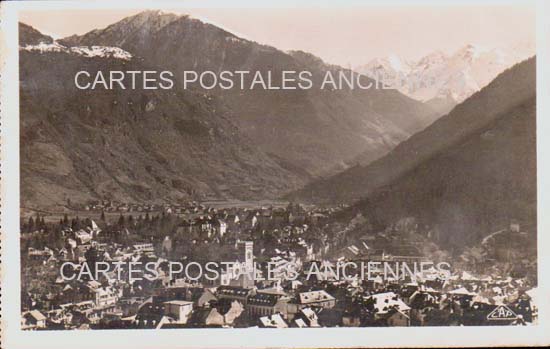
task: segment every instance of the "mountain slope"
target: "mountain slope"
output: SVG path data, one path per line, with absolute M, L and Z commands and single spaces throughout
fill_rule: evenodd
M 442 244 L 446 246 L 462 246 L 506 225 L 514 218 L 535 227 L 536 221 L 536 86 L 535 59 L 529 59 L 504 72 L 486 87 L 455 108 L 452 112 L 398 146 L 389 154 L 368 166 L 359 166 L 333 177 L 310 186 L 291 197 L 295 199 L 315 199 L 349 200 L 363 198 L 352 209 L 362 209 L 368 217 L 385 224 L 393 222 L 402 217 L 413 216 L 437 230 Z
M 362 153 L 366 153 L 365 158 L 371 161 L 385 154 L 397 144 L 433 121 L 436 115 L 430 108 L 393 90 L 374 90 L 334 91 L 313 89 L 309 90 L 231 90 L 210 90 L 206 92 L 219 96 L 234 113 L 236 125 L 263 151 L 274 154 L 285 161 L 314 175 L 326 173 L 337 165 Z M 118 22 L 104 29 L 96 30 L 81 36 L 68 37 L 60 42 L 72 45 L 103 45 L 120 47 L 144 59 L 147 64 L 173 71 L 175 76 L 182 77 L 186 70 L 203 71 L 272 71 L 275 84 L 280 84 L 280 72 L 310 70 L 317 76 L 328 70 L 341 68 L 328 66 L 314 56 L 301 52 L 286 53 L 271 47 L 240 38 L 222 29 L 188 16 L 175 17 L 154 11 L 147 11 Z
M 487 234 L 507 227 L 512 220 L 518 220 L 533 233 L 536 226 L 536 140 L 535 136 L 536 102 L 533 98 L 507 112 L 488 126 L 394 181 L 371 194 L 359 206 L 380 222 L 389 223 L 401 217 L 413 216 L 435 229 L 441 245 L 458 247 L 477 242 Z
M 400 144 L 386 156 L 366 166 L 357 166 L 332 177 L 313 183 L 297 193 L 289 196 L 313 201 L 350 201 L 362 198 L 376 189 L 394 180 L 408 171 L 421 164 L 445 149 L 459 143 L 466 137 L 482 129 L 505 113 L 535 96 L 535 59 L 530 59 L 506 71 L 495 79 L 492 83 L 456 107 L 451 113 L 442 117 L 424 130 L 416 134 Z
M 21 134 L 21 189 L 22 207 L 46 208 L 64 206 L 68 198 L 74 203 L 82 203 L 91 199 L 107 198 L 127 202 L 175 202 L 180 199 L 212 197 L 250 199 L 277 197 L 289 189 L 304 183 L 309 178 L 307 174 L 258 149 L 234 126 L 232 113 L 219 101 L 209 96 L 175 88 L 170 90 L 112 89 L 78 90 L 73 83 L 75 73 L 83 69 L 91 73 L 112 70 L 151 70 L 136 58 L 118 48 L 106 47 L 82 48 L 66 48 L 56 43 L 28 46 L 29 42 L 21 41 L 20 58 Z
M 19 24 L 18 22 L 19 40 L 20 43 L 26 45 L 36 45 L 42 42 L 48 44 L 53 43 L 53 38 L 49 36 L 43 34 L 31 26 L 20 22 Z

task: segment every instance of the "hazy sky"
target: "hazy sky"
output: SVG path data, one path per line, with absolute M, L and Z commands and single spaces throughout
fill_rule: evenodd
M 529 7 L 509 6 L 471 6 L 438 6 L 390 7 L 374 6 L 335 8 L 302 8 L 284 9 L 280 8 L 222 9 L 203 8 L 169 9 L 164 11 L 191 15 L 218 25 L 240 36 L 284 50 L 299 49 L 313 53 L 330 63 L 355 66 L 366 63 L 372 58 L 394 54 L 414 59 L 436 50 L 450 53 L 469 43 L 490 47 L 505 47 L 523 43 L 535 43 L 535 10 Z M 114 10 L 26 11 L 20 13 L 20 21 L 31 25 L 44 33 L 58 38 L 74 34 L 82 34 L 97 28 L 103 28 L 127 16 L 140 12 L 134 9 Z

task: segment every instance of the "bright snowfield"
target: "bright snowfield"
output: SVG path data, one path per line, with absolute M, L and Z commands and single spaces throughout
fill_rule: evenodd
M 469 44 L 450 56 L 440 51 L 436 51 L 416 61 L 407 60 L 394 54 L 387 57 L 374 59 L 365 65 L 359 66 L 355 70 L 372 78 L 387 79 L 391 82 L 396 81 L 401 81 L 401 83 L 391 83 L 390 86 L 394 87 L 411 98 L 425 102 L 435 99 L 451 99 L 455 104 L 461 102 L 485 86 L 504 70 L 534 55 L 535 51 L 534 47 L 526 44 L 507 49 L 501 48 L 487 48 Z M 395 76 L 400 80 L 394 80 Z
M 27 51 L 34 51 L 42 53 L 49 52 L 62 52 L 87 57 L 100 57 L 113 58 L 125 60 L 129 60 L 133 57 L 130 53 L 117 47 L 101 46 L 86 46 L 66 47 L 56 42 L 48 43 L 41 42 L 36 45 L 27 45 L 20 48 Z

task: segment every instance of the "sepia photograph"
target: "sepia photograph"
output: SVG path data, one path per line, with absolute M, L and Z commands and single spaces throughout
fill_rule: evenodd
M 20 323 L 7 323 L 20 334 L 45 333 L 52 343 L 69 331 L 92 338 L 102 332 L 137 342 L 142 329 L 150 336 L 203 333 L 210 337 L 250 331 L 261 338 L 234 346 L 278 347 L 277 341 L 268 342 L 275 332 L 285 338 L 299 336 L 303 341 L 281 346 L 323 347 L 307 338 L 332 328 L 377 331 L 398 336 L 409 328 L 430 328 L 433 333 L 454 328 L 484 328 L 497 331 L 541 331 L 548 327 L 545 315 L 538 314 L 550 298 L 539 260 L 541 256 L 537 150 L 537 113 L 537 7 L 534 2 L 491 2 L 437 5 L 420 1 L 387 5 L 363 3 L 321 5 L 313 2 L 288 6 L 202 6 L 184 2 L 123 6 L 102 2 L 87 6 L 77 1 L 48 6 L 46 0 L 25 6 L 2 6 L 2 22 L 11 7 L 10 25 L 14 51 L 16 81 L 10 83 L 16 112 L 5 125 L 6 110 L 2 110 L 2 134 L 15 138 L 10 152 L 18 161 L 2 160 L 2 207 L 11 206 L 15 231 L 9 231 L 16 263 L 2 265 L 18 278 L 2 282 L 16 291 Z M 4 168 L 15 165 L 16 181 L 6 185 Z M 355 346 L 388 346 L 390 342 L 354 341 Z M 6 199 L 5 191 L 13 192 L 17 199 Z M 512 345 L 503 338 L 493 345 Z M 424 346 L 448 343 L 434 340 Z M 199 348 L 208 342 L 189 342 Z

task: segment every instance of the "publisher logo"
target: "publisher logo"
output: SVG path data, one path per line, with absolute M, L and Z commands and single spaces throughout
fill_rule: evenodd
M 515 320 L 517 319 L 517 315 L 508 307 L 504 305 L 501 305 L 497 307 L 487 316 L 488 321 L 489 320 Z

